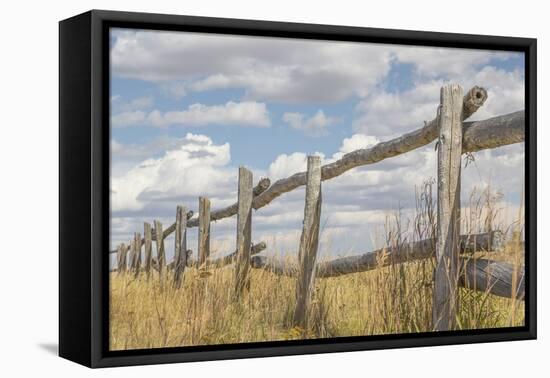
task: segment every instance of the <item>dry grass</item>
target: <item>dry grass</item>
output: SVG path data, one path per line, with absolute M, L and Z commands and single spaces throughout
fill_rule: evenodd
M 154 272 L 149 281 L 144 273 L 138 275 L 112 273 L 110 279 L 110 350 L 116 350 L 250 342 L 365 335 L 395 334 L 432 331 L 433 258 L 339 277 L 317 279 L 308 329 L 293 328 L 291 322 L 295 304 L 295 279 L 275 275 L 265 270 L 252 270 L 250 290 L 237 304 L 233 300 L 234 271 L 232 266 L 206 272 L 191 268 L 186 269 L 181 289 L 173 289 L 172 274 L 162 286 L 158 274 Z M 498 297 L 489 294 L 460 289 L 457 329 L 470 329 L 519 326 L 524 325 L 524 305 L 522 301 Z M 384 244 L 393 245 L 434 236 L 435 218 L 431 191 L 433 182 L 428 182 L 417 194 L 418 199 L 416 213 L 411 222 L 405 221 L 398 213 L 386 226 Z M 499 198 L 481 193 L 471 204 L 463 215 L 463 231 L 474 233 L 503 227 L 497 224 L 499 210 L 494 205 Z M 523 257 L 519 242 L 523 223 L 521 219 L 507 230 L 511 241 L 503 253 L 489 253 L 490 257 L 520 265 Z
M 260 270 L 252 270 L 250 292 L 237 304 L 232 301 L 234 272 L 230 267 L 214 270 L 209 277 L 192 268 L 185 271 L 184 285 L 179 289 L 173 289 L 171 280 L 161 287 L 158 275 L 154 274 L 149 282 L 144 274 L 135 280 L 134 274 L 111 275 L 110 322 L 111 350 L 282 340 L 291 339 L 418 332 L 431 331 L 432 261 L 425 261 L 392 266 L 373 271 L 317 280 L 309 330 L 303 330 L 290 327 L 295 301 L 295 280 Z M 515 306 L 512 300 L 461 288 L 459 329 L 472 329 L 523 325 L 524 319 L 523 301 Z

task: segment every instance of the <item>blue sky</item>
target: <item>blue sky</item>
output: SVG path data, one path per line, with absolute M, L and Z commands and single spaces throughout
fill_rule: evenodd
M 473 85 L 485 86 L 489 92 L 489 101 L 472 119 L 482 119 L 523 109 L 524 59 L 522 54 L 516 53 L 349 43 L 114 29 L 111 38 L 111 64 L 112 236 L 111 245 L 129 240 L 134 231 L 141 231 L 143 222 L 158 218 L 170 225 L 177 204 L 182 203 L 196 211 L 196 195 L 210 195 L 213 209 L 235 202 L 237 168 L 241 165 L 249 167 L 257 180 L 262 175 L 274 180 L 303 170 L 307 154 L 320 153 L 325 163 L 341 157 L 343 153 L 365 147 L 415 129 L 434 117 L 441 85 L 452 81 L 462 84 L 466 91 Z M 433 145 L 374 166 L 356 169 L 324 185 L 325 248 L 330 254 L 359 253 L 374 247 L 385 217 L 400 207 L 405 213 L 414 207 L 414 188 L 435 175 Z M 463 184 L 464 197 L 474 188 L 495 187 L 503 192 L 502 206 L 511 209 L 520 202 L 524 145 L 515 145 L 496 150 L 477 153 L 475 169 L 470 167 Z M 292 250 L 299 236 L 303 199 L 303 189 L 283 196 L 255 214 L 255 235 L 262 239 L 274 238 L 270 250 Z M 232 249 L 234 219 L 216 223 L 215 248 L 221 253 Z

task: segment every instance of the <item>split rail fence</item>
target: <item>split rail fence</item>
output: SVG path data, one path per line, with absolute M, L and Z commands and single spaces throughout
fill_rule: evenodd
M 465 94 L 459 85 L 451 84 L 441 88 L 440 101 L 436 117 L 421 128 L 375 146 L 350 152 L 337 161 L 321 166 L 319 156 L 308 156 L 307 170 L 277 181 L 271 185 L 270 180 L 263 177 L 254 188 L 252 173 L 244 167 L 239 167 L 238 200 L 232 205 L 212 212 L 209 198 L 199 197 L 199 213 L 197 218 L 185 206 L 176 206 L 176 222 L 164 229 L 161 222 L 144 223 L 143 238 L 138 231 L 128 244 L 120 244 L 116 250 L 109 252 L 117 254 L 116 271 L 137 274 L 143 270 L 150 279 L 152 269 L 158 270 L 161 281 L 169 274 L 173 274 L 173 285 L 180 288 L 186 266 L 215 268 L 235 264 L 234 297 L 237 301 L 250 286 L 250 268 L 267 270 L 273 273 L 296 278 L 296 306 L 294 314 L 294 325 L 305 327 L 316 278 L 332 277 L 371 270 L 379 267 L 435 257 L 433 304 L 433 330 L 453 330 L 457 310 L 458 286 L 523 301 L 525 289 L 524 266 L 517 267 L 507 262 L 460 257 L 462 253 L 474 251 L 491 251 L 502 249 L 503 235 L 498 231 L 475 235 L 460 235 L 460 199 L 461 159 L 463 154 L 523 142 L 525 137 L 525 113 L 520 111 L 480 121 L 464 122 L 484 104 L 487 98 L 486 90 L 476 85 Z M 317 263 L 322 195 L 321 182 L 334 178 L 353 168 L 371 164 L 417 149 L 437 139 L 437 221 L 436 238 L 423 240 L 398 247 L 390 247 L 355 256 L 339 258 L 328 262 Z M 266 206 L 279 196 L 306 185 L 304 219 L 298 254 L 299 265 L 295 267 L 257 255 L 267 247 L 264 241 L 253 245 L 251 232 L 252 212 Z M 226 256 L 215 259 L 210 258 L 210 222 L 237 215 L 236 251 Z M 192 251 L 187 249 L 187 230 L 198 226 L 198 259 L 193 261 Z M 175 252 L 173 262 L 166 264 L 164 239 L 175 233 Z M 152 254 L 153 241 L 156 246 L 156 257 Z

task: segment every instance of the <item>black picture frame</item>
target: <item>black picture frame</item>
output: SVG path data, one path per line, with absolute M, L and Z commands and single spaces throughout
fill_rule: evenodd
M 397 30 L 214 18 L 92 10 L 59 23 L 59 187 L 59 356 L 90 367 L 102 367 L 273 356 L 472 343 L 536 339 L 536 60 L 536 39 Z M 525 172 L 525 217 L 526 221 L 525 260 L 526 281 L 525 290 L 526 325 L 521 327 L 475 330 L 293 341 L 285 341 L 121 351 L 108 351 L 108 281 L 109 261 L 106 253 L 109 243 L 109 34 L 109 27 L 116 27 L 278 37 L 348 41 L 514 51 L 525 52 L 525 99 L 526 103 Z

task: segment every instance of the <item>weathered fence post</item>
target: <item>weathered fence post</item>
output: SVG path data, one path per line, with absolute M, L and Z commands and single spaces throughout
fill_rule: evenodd
M 315 268 L 318 245 L 321 207 L 321 169 L 319 156 L 308 156 L 307 167 L 306 193 L 303 226 L 300 242 L 299 251 L 299 265 L 296 289 L 296 306 L 294 314 L 294 325 L 306 329 L 307 327 L 308 314 L 311 300 L 315 277 Z
M 187 263 L 187 247 L 186 236 L 187 214 L 187 209 L 182 206 L 177 206 L 176 215 L 175 241 L 174 264 L 174 287 L 179 288 L 181 287 L 181 278 Z
M 434 330 L 440 331 L 454 329 L 456 320 L 458 303 L 457 296 L 457 291 L 459 275 L 460 221 L 460 184 L 462 144 L 463 88 L 456 84 L 442 86 L 439 120 L 438 165 L 437 172 L 438 177 L 437 224 L 436 263 L 434 278 L 433 307 L 432 316 Z
M 199 266 L 205 263 L 210 254 L 210 200 L 205 197 L 199 197 L 199 216 L 198 220 L 199 224 L 198 237 L 198 246 Z
M 128 263 L 129 263 L 129 271 L 133 271 L 135 268 L 135 239 L 131 239 L 133 240 L 130 240 Z
M 251 243 L 251 225 L 252 211 L 253 189 L 253 176 L 251 171 L 241 166 L 239 169 L 238 194 L 237 233 L 236 244 L 236 253 L 237 255 L 235 269 L 235 299 L 239 299 L 245 291 L 249 289 L 250 283 L 249 273 L 250 269 Z
M 125 244 L 121 243 L 118 247 L 117 252 L 117 270 L 118 274 L 125 272 L 126 270 L 127 263 L 126 262 L 127 249 Z
M 141 266 L 141 237 L 140 233 L 135 233 L 134 236 L 134 245 L 135 251 L 134 256 L 135 264 L 134 262 L 135 277 L 137 278 L 139 274 Z
M 154 221 L 155 229 L 155 233 L 157 252 L 157 259 L 159 274 L 159 278 L 162 284 L 164 280 L 164 275 L 166 268 L 165 253 L 163 233 L 162 224 L 160 221 L 156 220 Z
M 152 261 L 152 231 L 151 224 L 147 222 L 144 222 L 144 253 L 145 263 L 144 265 L 148 280 L 149 280 L 151 271 Z

